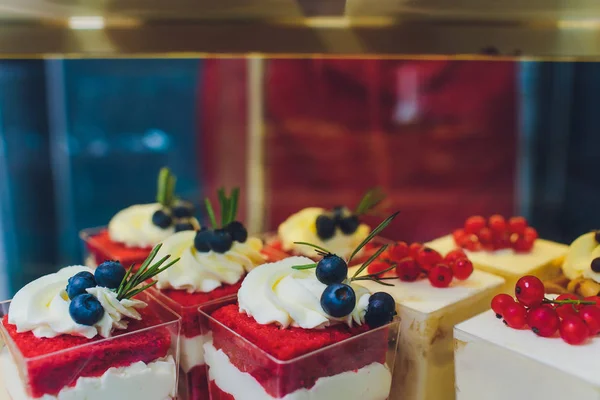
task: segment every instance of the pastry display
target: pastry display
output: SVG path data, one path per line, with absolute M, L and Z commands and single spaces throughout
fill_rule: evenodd
M 407 244 L 402 241 L 392 244 L 372 262 L 368 266 L 366 270 L 370 275 L 376 274 L 378 280 L 386 285 L 382 290 L 390 294 L 396 302 L 400 321 L 399 349 L 395 363 L 394 380 L 391 399 L 412 399 L 433 400 L 454 398 L 453 329 L 455 325 L 488 309 L 490 300 L 504 284 L 504 278 L 479 270 L 475 270 L 467 252 L 460 248 L 453 248 L 445 253 L 440 253 L 420 243 Z M 362 284 L 372 291 L 378 284 L 372 280 L 366 280 Z
M 499 215 L 493 215 L 489 219 L 479 216 L 469 217 L 462 228 L 456 229 L 453 233 L 426 243 L 426 246 L 442 253 L 446 253 L 457 247 L 462 248 L 473 263 L 475 268 L 504 277 L 506 281 L 503 291 L 510 291 L 521 276 L 529 274 L 544 279 L 555 278 L 559 273 L 559 268 L 567 251 L 566 245 L 538 238 L 538 234 L 536 230 L 528 225 L 527 221 L 521 217 L 514 217 L 507 219 Z
M 117 260 L 126 265 L 140 265 L 149 254 L 153 247 L 176 232 L 199 229 L 199 225 L 194 215 L 195 211 L 192 203 L 174 197 L 176 178 L 168 168 L 162 168 L 158 176 L 157 193 L 157 203 L 132 205 L 118 212 L 110 221 L 107 227 L 87 229 L 81 232 L 81 237 L 89 254 L 86 258 L 86 264 L 92 268 L 107 260 Z
M 261 239 L 249 235 L 243 224 L 236 220 L 238 207 L 239 189 L 235 188 L 228 194 L 222 189 L 218 191 L 219 207 L 217 214 L 208 198 L 205 202 L 210 223 L 198 231 L 188 230 L 175 233 L 163 241 L 159 257 L 165 254 L 180 257 L 180 261 L 173 267 L 152 278 L 157 282 L 153 292 L 158 299 L 183 317 L 181 344 L 182 389 L 180 393 L 181 398 L 201 399 L 208 398 L 208 391 L 202 346 L 210 337 L 210 333 L 202 334 L 199 319 L 198 307 L 216 300 L 233 296 L 237 293 L 246 274 L 266 261 L 262 253 L 263 243 Z
M 150 400 L 175 399 L 177 382 L 177 342 L 181 325 L 179 317 L 146 294 L 149 278 L 172 267 L 178 260 L 168 261 L 168 256 L 154 262 L 158 245 L 135 273 L 130 267 L 127 271 L 119 262 L 107 262 L 100 265 L 95 271 L 85 266 L 70 266 L 31 282 L 16 293 L 12 301 L 3 304 L 3 315 L 0 331 L 5 345 L 0 352 L 0 362 L 4 384 L 11 398 L 15 400 L 42 399 L 77 399 L 142 398 Z
M 337 398 L 386 400 L 390 394 L 398 322 L 395 318 L 395 304 L 391 296 L 382 292 L 373 294 L 362 285 L 368 278 L 358 279 L 358 274 L 348 275 L 348 265 L 365 244 L 393 219 L 394 215 L 377 227 L 346 259 L 318 245 L 308 245 L 320 252 L 322 257 L 318 264 L 308 257 L 294 256 L 261 266 L 251 271 L 243 282 L 236 299 L 231 299 L 203 314 L 213 337 L 204 346 L 209 379 L 211 399 L 312 399 L 316 400 Z

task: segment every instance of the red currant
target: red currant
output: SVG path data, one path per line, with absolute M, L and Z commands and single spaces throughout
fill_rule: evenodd
M 467 249 L 465 250 L 473 251 L 477 251 L 480 249 L 480 245 L 479 240 L 476 235 L 470 234 L 471 235 L 466 235 L 460 239 L 457 243 L 460 247 Z
M 409 257 L 405 257 L 405 258 L 397 262 L 396 273 L 399 279 L 403 281 L 411 282 L 417 280 L 421 273 L 421 269 L 417 263 L 414 259 Z
M 424 269 L 427 266 L 432 266 L 437 264 L 441 262 L 443 258 L 440 253 L 428 247 L 424 247 L 418 252 L 416 260 Z
M 505 307 L 510 304 L 515 303 L 513 297 L 507 294 L 498 294 L 492 299 L 491 303 L 491 307 L 495 314 L 500 317 L 503 315 Z
M 590 331 L 590 335 L 595 335 L 600 333 L 600 308 L 592 305 L 584 305 L 579 312 L 579 316 L 584 320 Z
M 443 264 L 438 264 L 432 268 L 429 272 L 428 277 L 430 282 L 434 287 L 443 288 L 448 287 L 452 281 L 453 273 L 451 268 Z
M 568 316 L 563 318 L 560 324 L 559 330 L 561 338 L 566 342 L 573 345 L 577 345 L 583 343 L 590 335 L 589 329 L 584 320 L 577 316 Z
M 525 236 L 518 236 L 512 244 L 512 247 L 515 251 L 516 252 L 520 253 L 529 252 L 531 251 L 534 245 L 534 240 Z
M 423 247 L 423 245 L 419 243 L 415 242 L 409 246 L 409 256 L 416 260 L 417 258 L 418 253 Z
M 468 279 L 473 272 L 473 265 L 471 261 L 466 258 L 462 258 L 457 260 L 453 263 L 451 265 L 454 277 L 460 280 L 464 280 Z
M 492 247 L 496 250 L 507 249 L 511 247 L 510 237 L 507 231 L 500 231 L 498 232 L 493 232 Z
M 446 254 L 445 258 L 444 256 L 444 261 L 449 264 L 450 264 L 458 259 L 463 258 L 467 258 L 467 256 L 463 249 L 455 249 Z
M 539 237 L 537 232 L 534 228 L 530 227 L 526 227 L 524 231 L 524 236 L 529 239 L 534 241 Z
M 377 276 L 382 276 L 381 272 L 389 268 L 390 268 L 390 266 L 387 262 L 381 261 L 373 261 L 368 265 L 367 270 L 369 274 L 377 274 Z
M 508 304 L 504 307 L 504 311 L 502 315 L 506 324 L 511 327 L 517 329 L 521 329 L 526 325 L 527 309 L 523 305 L 519 303 L 513 302 L 514 303 Z
M 540 305 L 544 299 L 545 289 L 541 280 L 534 276 L 529 275 L 521 278 L 517 281 L 515 288 L 515 295 L 519 302 L 528 307 Z
M 483 246 L 487 246 L 492 244 L 493 239 L 493 235 L 491 229 L 486 227 L 482 229 L 481 229 L 478 235 L 479 240 Z
M 540 307 L 531 308 L 527 314 L 527 323 L 534 333 L 539 336 L 545 337 L 549 337 L 555 334 L 559 327 L 560 321 L 558 314 L 553 308 L 545 306 L 538 306 Z
M 486 219 L 481 216 L 472 216 L 467 219 L 464 226 L 464 230 L 466 233 L 473 234 L 477 234 L 480 230 L 486 226 Z
M 489 218 L 489 220 L 488 224 L 491 230 L 495 232 L 504 232 L 506 229 L 506 222 L 504 217 L 500 215 L 494 215 Z
M 589 296 L 584 298 L 585 301 L 590 301 L 595 302 L 595 306 L 598 307 L 600 307 L 600 296 Z
M 399 242 L 395 244 L 388 250 L 389 253 L 389 257 L 394 261 L 396 261 L 404 259 L 404 258 L 409 256 L 409 246 L 404 242 Z
M 455 229 L 452 234 L 455 241 L 456 242 L 458 243 L 461 239 L 467 235 L 467 233 L 463 230 L 465 229 Z
M 559 316 L 563 318 L 570 316 L 577 316 L 577 306 L 573 304 L 556 304 L 555 308 Z M 576 295 L 567 293 L 569 294 L 562 294 L 558 296 L 555 300 L 559 301 L 564 300 L 577 300 L 578 298 Z
M 514 217 L 510 218 L 508 222 L 509 230 L 511 233 L 515 233 L 519 235 L 523 235 L 526 227 L 527 227 L 527 223 L 525 219 L 525 218 L 518 216 L 520 217 Z

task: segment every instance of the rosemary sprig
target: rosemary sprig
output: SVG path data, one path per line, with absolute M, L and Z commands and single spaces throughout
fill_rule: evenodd
M 170 207 L 174 203 L 175 199 L 174 193 L 176 184 L 176 178 L 171 172 L 169 168 L 163 167 L 159 172 L 157 186 L 157 195 L 156 199 L 158 203 L 159 203 L 165 207 Z
M 376 236 L 391 223 L 394 218 L 399 214 L 399 210 L 387 218 L 376 227 L 357 247 L 350 256 L 347 263 L 350 263 L 354 256 L 371 240 Z
M 209 198 L 205 198 L 205 204 L 207 212 L 209 218 L 213 229 L 217 229 L 217 223 L 215 215 L 214 210 L 211 203 Z
M 357 269 L 352 277 L 352 279 L 356 278 L 359 274 L 367 268 L 369 264 L 370 264 L 382 254 L 388 247 L 387 243 L 386 245 L 385 245 L 381 247 L 373 254 Z
M 162 245 L 161 243 L 154 247 L 154 248 L 150 254 L 135 273 L 132 273 L 133 265 L 128 269 L 125 276 L 117 290 L 117 296 L 118 300 L 129 299 L 142 292 L 152 286 L 156 284 L 156 281 L 140 286 L 149 279 L 155 276 L 174 265 L 180 258 L 175 259 L 164 265 L 165 261 L 171 257 L 167 255 L 161 259 L 154 263 L 153 262 Z
M 377 187 L 369 190 L 365 194 L 362 198 L 357 207 L 354 214 L 358 216 L 363 215 L 368 213 L 372 210 L 384 200 L 386 196 L 382 189 Z
M 209 198 L 205 198 L 205 204 L 209 218 L 211 222 L 213 229 L 222 228 L 234 221 L 235 221 L 237 214 L 239 199 L 239 188 L 234 188 L 229 196 L 226 195 L 224 188 L 218 188 L 217 193 L 220 211 L 220 226 L 217 222 L 216 215 L 212 206 L 212 204 Z

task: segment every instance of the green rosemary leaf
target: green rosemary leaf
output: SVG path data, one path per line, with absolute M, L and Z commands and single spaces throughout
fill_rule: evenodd
M 156 198 L 157 202 L 164 206 L 168 206 L 167 199 L 167 194 L 170 171 L 167 167 L 162 167 L 159 172 L 157 186 L 157 196 Z
M 356 254 L 371 240 L 376 236 L 391 223 L 394 218 L 399 214 L 399 210 L 387 218 L 376 227 L 351 254 L 348 260 L 348 264 Z
M 364 275 L 361 277 L 370 279 L 373 277 L 380 279 L 379 276 L 384 274 L 396 268 L 396 264 L 393 264 L 393 265 L 377 273 L 373 274 Z M 353 278 L 355 281 L 358 277 L 355 278 L 353 276 Z
M 381 188 L 374 188 L 366 192 L 361 200 L 355 211 L 355 215 L 363 215 L 367 213 L 374 208 L 384 200 L 386 196 L 384 192 L 383 192 Z
M 369 264 L 375 260 L 381 253 L 387 249 L 388 245 L 385 245 L 381 247 L 365 262 L 357 269 L 352 278 L 356 278 L 363 271 L 367 268 Z
M 225 193 L 225 192 L 224 188 L 219 188 L 217 192 L 217 195 L 219 203 L 220 211 L 221 222 L 221 226 L 222 228 L 225 224 L 226 218 L 227 218 L 226 211 L 228 207 L 228 199 Z
M 122 288 L 125 284 L 127 281 L 127 280 L 131 274 L 132 270 L 133 270 L 134 264 L 132 264 L 128 269 L 126 272 L 126 273 L 117 290 L 117 293 L 121 293 Z
M 154 281 L 144 286 L 133 290 L 127 293 L 125 297 L 129 299 L 142 292 L 150 287 L 154 286 L 157 282 L 158 281 Z
M 239 187 L 237 187 L 233 189 L 232 196 L 232 202 L 230 210 L 230 214 L 228 219 L 228 223 L 230 223 L 236 220 L 238 208 L 240 191 Z
M 317 245 L 312 244 L 307 242 L 294 242 L 294 244 L 304 245 L 309 246 L 322 251 L 323 252 L 327 254 L 331 254 L 331 252 L 330 252 L 326 249 Z
M 166 200 L 165 206 L 170 207 L 174 204 L 175 196 L 176 177 L 173 174 L 169 173 L 168 180 L 167 179 Z
M 380 279 L 372 279 L 379 284 L 384 285 L 382 286 L 387 286 L 391 287 L 395 286 L 395 285 L 384 282 Z
M 312 263 L 310 264 L 309 264 L 293 266 L 292 269 L 298 270 L 302 270 L 313 269 L 317 267 L 317 263 Z
M 213 229 L 217 229 L 217 223 L 214 211 L 211 203 L 209 198 L 205 198 L 205 202 L 206 210 L 209 218 Z

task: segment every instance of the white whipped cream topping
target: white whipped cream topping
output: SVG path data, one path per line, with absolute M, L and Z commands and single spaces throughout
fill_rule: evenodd
M 384 364 L 378 363 L 373 363 L 354 371 L 347 371 L 336 375 L 319 378 L 310 389 L 299 389 L 284 396 L 281 400 L 328 400 L 333 399 L 356 400 L 384 400 L 389 398 L 392 378 L 390 372 Z M 211 341 L 204 345 L 206 357 L 206 363 L 209 367 L 209 379 L 214 382 L 223 391 L 230 394 L 237 400 L 275 400 L 251 374 L 240 371 L 233 365 L 226 354 L 221 350 L 216 350 Z
M 351 253 L 369 234 L 371 230 L 366 224 L 360 224 L 357 230 L 352 235 L 346 235 L 337 226 L 334 236 L 328 240 L 323 240 L 317 235 L 316 226 L 317 217 L 326 212 L 324 208 L 310 207 L 302 210 L 288 217 L 278 228 L 278 235 L 282 243 L 283 250 L 288 251 L 292 251 L 297 254 L 313 257 L 316 255 L 313 247 L 295 244 L 294 242 L 306 242 L 326 248 L 327 250 L 344 258 L 348 257 Z
M 102 375 L 98 377 L 79 377 L 74 386 L 64 387 L 56 396 L 47 394 L 35 399 L 38 400 L 84 400 L 128 399 L 165 400 L 175 398 L 176 382 L 176 367 L 173 357 L 167 356 L 166 358 L 153 361 L 147 364 L 140 361 L 126 367 L 110 368 Z M 11 399 L 16 400 L 33 400 L 27 392 L 16 365 L 6 347 L 0 353 L 0 364 L 2 368 L 2 377 Z
M 320 299 L 323 292 L 328 286 L 317 280 L 314 269 L 302 270 L 294 270 L 293 266 L 309 264 L 313 261 L 305 257 L 290 257 L 277 262 L 264 264 L 250 272 L 244 280 L 238 293 L 238 300 L 240 312 L 244 312 L 255 319 L 258 323 L 263 325 L 275 323 L 285 328 L 290 326 L 308 329 L 323 328 L 335 323 L 345 322 L 349 326 L 354 324 L 362 325 L 368 304 L 370 292 L 361 285 L 351 284 L 355 292 L 357 303 L 353 311 L 348 316 L 341 318 L 335 318 L 328 315 L 320 305 Z
M 92 273 L 92 269 L 82 266 L 70 266 L 62 269 L 55 273 L 44 276 L 28 284 L 18 291 L 11 302 L 8 317 L 8 322 L 15 325 L 19 333 L 30 331 L 38 338 L 51 338 L 63 334 L 82 336 L 90 339 L 97 335 L 109 337 L 113 329 L 125 329 L 127 324 L 122 317 L 141 319 L 135 308 L 145 308 L 145 303 L 138 300 L 117 300 L 115 293 L 106 288 L 99 287 L 87 289 L 89 293 L 97 297 L 105 311 L 103 316 L 93 327 L 76 323 L 69 314 L 69 306 L 71 301 L 68 297 L 66 291 L 68 279 L 80 272 L 86 271 Z
M 591 268 L 591 263 L 593 259 L 600 257 L 600 244 L 595 239 L 595 232 L 589 232 L 579 237 L 570 245 L 562 266 L 562 270 L 566 277 L 572 280 L 583 277 L 594 280 L 600 284 L 600 274 L 595 272 Z
M 150 203 L 152 204 L 134 205 L 126 208 L 118 212 L 110 221 L 108 227 L 108 232 L 112 241 L 122 243 L 128 247 L 152 247 L 161 242 L 174 233 L 174 225 L 164 229 L 152 224 L 152 215 L 163 207 L 158 203 Z
M 201 366 L 205 364 L 203 345 L 212 340 L 212 332 L 207 333 L 209 334 L 195 336 L 190 338 L 191 337 L 180 336 L 180 365 L 184 373 L 188 373 L 193 368 L 197 366 Z
M 210 252 L 198 252 L 194 247 L 195 231 L 183 231 L 174 234 L 162 242 L 162 246 L 157 255 L 157 260 L 170 254 L 172 259 L 180 257 L 179 261 L 173 266 L 154 277 L 157 282 L 157 289 L 170 289 L 185 290 L 190 293 L 197 292 L 209 292 L 225 284 L 235 284 L 248 272 L 264 262 L 264 258 L 260 251 L 264 245 L 261 240 L 250 236 L 244 243 L 234 242 L 230 250 L 224 253 Z

